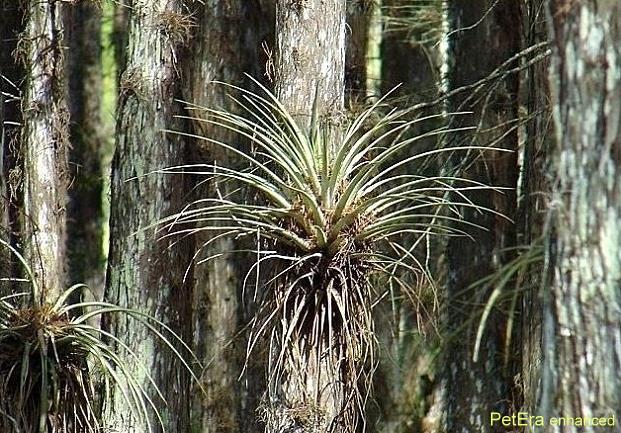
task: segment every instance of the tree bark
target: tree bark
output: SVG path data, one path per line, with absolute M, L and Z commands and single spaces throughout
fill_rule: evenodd
M 293 116 L 299 116 L 302 126 L 308 126 L 312 113 L 312 108 L 315 103 L 320 115 L 333 115 L 342 112 L 344 105 L 345 32 L 345 0 L 331 0 L 327 2 L 320 0 L 278 0 L 276 11 L 276 95 Z
M 337 124 L 344 108 L 345 44 L 345 26 L 346 12 L 344 0 L 278 0 L 276 4 L 276 95 L 288 111 L 299 123 L 302 128 L 309 129 L 313 114 L 327 125 L 331 122 Z M 336 359 L 329 347 L 337 342 L 322 341 L 311 345 L 312 337 L 301 332 L 292 337 L 292 341 L 286 349 L 285 371 L 278 383 L 269 383 L 266 404 L 266 432 L 353 432 L 357 426 L 343 424 L 347 400 L 341 377 L 342 360 Z M 338 126 L 331 132 L 338 135 Z M 322 314 L 318 311 L 310 314 Z
M 549 63 L 547 59 L 532 65 L 521 74 L 521 86 L 523 90 L 523 99 L 522 104 L 525 108 L 524 142 L 520 157 L 521 163 L 521 181 L 517 195 L 521 198 L 517 215 L 518 234 L 519 244 L 538 249 L 543 246 L 542 240 L 548 224 L 552 185 L 548 173 L 552 149 L 552 142 L 550 94 L 548 79 Z M 544 276 L 544 269 L 548 266 L 544 257 L 520 271 L 517 281 L 517 287 L 523 290 L 521 313 L 521 332 L 520 339 L 522 347 L 520 382 L 522 386 L 523 410 L 532 414 L 539 413 L 539 397 L 542 393 L 542 363 L 544 330 L 548 336 L 554 332 L 550 327 L 552 314 L 549 303 L 548 281 Z M 531 47 L 547 40 L 544 0 L 534 0 L 524 5 L 523 47 Z M 526 431 L 537 432 L 537 427 L 527 426 Z
M 103 175 L 101 167 L 102 129 L 101 114 L 102 84 L 101 39 L 101 11 L 94 3 L 82 2 L 67 10 L 65 18 L 65 37 L 68 48 L 67 65 L 69 88 L 69 101 L 71 148 L 69 155 L 70 162 L 71 186 L 69 193 L 70 200 L 68 208 L 68 245 L 69 277 L 71 284 L 84 283 L 97 293 L 102 293 L 104 276 L 104 260 L 102 246 L 103 233 L 102 202 Z
M 68 169 L 67 164 L 67 154 L 69 142 L 68 113 L 66 101 L 67 88 L 64 74 L 62 4 L 54 1 L 33 0 L 27 4 L 28 19 L 23 41 L 25 45 L 23 53 L 27 75 L 22 103 L 23 117 L 23 185 L 24 245 L 25 255 L 32 269 L 36 283 L 41 291 L 36 302 L 53 302 L 64 288 L 66 281 L 66 217 Z
M 134 2 L 129 16 L 127 66 L 121 78 L 116 137 L 116 149 L 112 169 L 111 236 L 105 298 L 115 304 L 140 310 L 167 324 L 183 338 L 189 341 L 191 321 L 192 283 L 193 277 L 191 272 L 184 278 L 191 263 L 193 246 L 190 239 L 158 239 L 153 230 L 146 229 L 162 218 L 180 211 L 187 192 L 185 176 L 153 174 L 153 171 L 183 164 L 186 160 L 186 144 L 179 136 L 163 130 L 183 130 L 184 125 L 173 116 L 182 112 L 175 101 L 180 95 L 178 60 L 181 46 L 188 41 L 191 21 L 180 1 L 159 0 L 151 3 Z M 189 429 L 190 386 L 187 371 L 160 340 L 143 327 L 124 317 L 116 321 L 107 320 L 105 326 L 126 343 L 139 357 L 132 372 L 140 384 L 146 388 L 160 411 L 167 431 L 185 431 Z M 125 432 L 145 432 L 145 426 L 137 426 L 118 389 L 105 409 L 109 428 Z M 167 401 L 167 406 L 158 398 L 148 380 L 147 373 L 151 375 Z M 152 413 L 151 422 L 156 432 L 161 431 Z M 146 369 L 138 368 L 141 363 Z
M 512 258 L 502 250 L 515 245 L 515 228 L 510 222 L 489 212 L 465 208 L 462 213 L 464 219 L 488 229 L 473 232 L 474 242 L 466 237 L 452 238 L 448 243 L 448 284 L 446 296 L 446 330 L 447 334 L 445 391 L 446 431 L 457 433 L 501 431 L 489 424 L 490 411 L 506 412 L 509 408 L 512 382 L 512 369 L 503 363 L 503 354 L 508 343 L 505 333 L 508 312 L 494 311 L 488 319 L 477 361 L 472 360 L 479 320 L 493 288 L 470 286 Z M 449 91 L 480 80 L 518 52 L 520 47 L 519 29 L 521 25 L 518 5 L 514 1 L 480 1 L 454 2 L 449 5 L 450 38 L 448 79 Z M 460 93 L 448 101 L 448 112 L 473 111 L 473 116 L 452 116 L 450 127 L 476 125 L 476 130 L 463 133 L 448 133 L 451 145 L 495 146 L 516 151 L 518 146 L 516 125 L 518 84 L 516 74 L 502 77 L 477 93 Z M 482 152 L 458 152 L 452 160 L 457 167 L 467 161 L 461 176 L 496 187 L 516 188 L 518 174 L 516 154 L 486 150 Z M 514 190 L 506 190 L 502 194 L 488 190 L 470 191 L 467 196 L 474 203 L 509 216 L 515 215 L 516 199 Z M 483 53 L 479 47 L 486 40 L 487 48 Z
M 241 395 L 241 383 L 238 378 L 242 368 L 243 345 L 239 335 L 240 311 L 240 275 L 243 271 L 236 262 L 240 255 L 231 252 L 240 248 L 231 239 L 225 238 L 209 243 L 214 233 L 205 231 L 196 234 L 197 262 L 212 257 L 206 263 L 197 265 L 194 271 L 196 286 L 194 297 L 194 345 L 196 353 L 206 367 L 202 376 L 206 395 L 195 394 L 192 416 L 193 428 L 204 433 L 231 432 L 242 432 Z M 230 88 L 211 82 L 216 80 L 236 85 L 244 82 L 245 42 L 254 41 L 255 49 L 260 49 L 251 28 L 244 35 L 239 34 L 240 29 L 248 28 L 245 16 L 244 1 L 209 0 L 195 4 L 194 14 L 197 27 L 190 49 L 191 53 L 187 68 L 186 98 L 194 104 L 204 107 L 233 110 L 233 103 L 229 96 L 237 93 Z M 197 163 L 210 163 L 231 167 L 233 162 L 228 154 L 221 147 L 196 141 L 193 157 Z M 197 198 L 217 197 L 217 193 L 227 197 L 235 189 L 229 182 L 219 185 L 207 181 L 202 177 L 197 177 L 195 191 Z M 227 130 L 205 122 L 194 122 L 192 126 L 196 134 L 229 143 L 235 143 L 235 135 Z M 201 110 L 192 112 L 193 117 L 202 117 Z
M 621 326 L 619 281 L 621 277 L 621 232 L 618 225 L 621 220 L 621 133 L 618 127 L 621 115 L 621 59 L 618 48 L 621 43 L 621 6 L 618 2 L 604 1 L 565 2 L 547 1 L 549 37 L 553 44 L 550 83 L 554 104 L 553 108 L 556 144 L 554 154 L 556 180 L 553 199 L 554 230 L 550 235 L 550 252 L 556 256 L 550 290 L 554 321 L 554 338 L 545 341 L 544 374 L 551 372 L 549 400 L 542 402 L 545 415 L 591 418 L 621 416 L 621 377 L 618 367 L 621 363 Z M 552 432 L 596 432 L 603 428 L 595 426 L 550 426 Z

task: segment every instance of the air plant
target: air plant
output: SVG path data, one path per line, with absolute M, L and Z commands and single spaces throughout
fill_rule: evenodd
M 314 114 L 307 129 L 291 116 L 275 96 L 255 81 L 262 94 L 227 84 L 239 96 L 230 96 L 236 105 L 235 112 L 189 105 L 197 114 L 188 118 L 230 131 L 241 141 L 250 141 L 253 152 L 243 152 L 238 144 L 176 131 L 219 147 L 246 166 L 241 170 L 217 163 L 189 165 L 164 169 L 164 173 L 186 173 L 205 176 L 218 185 L 229 182 L 255 195 L 252 200 L 243 200 L 239 194 L 197 199 L 176 215 L 160 221 L 160 230 L 187 235 L 206 229 L 214 234 L 204 247 L 219 239 L 244 237 L 253 240 L 255 258 L 244 280 L 244 289 L 254 285 L 253 298 L 260 305 L 253 323 L 247 354 L 251 354 L 262 339 L 268 341 L 268 385 L 264 418 L 267 424 L 310 429 L 326 424 L 329 431 L 357 432 L 370 387 L 374 362 L 373 307 L 386 293 L 386 287 L 392 287 L 416 299 L 421 282 L 431 279 L 420 251 L 431 235 L 468 236 L 463 225 L 478 225 L 461 220 L 460 209 L 465 206 L 485 211 L 466 197 L 465 189 L 491 189 L 487 185 L 450 175 L 427 176 L 402 173 L 407 165 L 428 160 L 446 152 L 463 151 L 463 147 L 448 147 L 411 153 L 420 140 L 450 133 L 444 126 L 414 137 L 407 134 L 413 126 L 438 116 L 416 118 L 410 110 L 385 109 L 383 98 L 351 120 L 346 128 L 325 121 Z M 331 415 L 324 408 L 330 405 L 336 408 Z M 490 149 L 468 145 L 467 149 Z M 325 370 L 334 376 L 326 379 Z
M 92 325 L 91 319 L 105 314 L 124 315 L 136 320 L 159 338 L 180 360 L 198 383 L 189 362 L 197 362 L 190 349 L 168 326 L 139 311 L 97 301 L 72 303 L 67 302 L 86 287 L 81 283 L 68 288 L 53 303 L 40 301 L 41 292 L 27 263 L 18 251 L 0 238 L 0 243 L 11 250 L 23 265 L 32 290 L 0 297 L 0 412 L 0 431 L 10 433 L 43 433 L 52 432 L 75 433 L 95 433 L 106 431 L 98 404 L 105 403 L 112 389 L 120 392 L 138 422 L 151 432 L 154 426 L 151 420 L 155 417 L 163 428 L 157 405 L 165 404 L 164 398 L 149 374 L 148 367 L 142 365 L 137 355 L 115 335 Z M 137 370 L 147 377 L 152 385 L 147 387 L 134 377 Z M 189 355 L 183 355 L 174 345 L 182 347 Z M 152 398 L 149 387 L 153 389 L 157 398 Z

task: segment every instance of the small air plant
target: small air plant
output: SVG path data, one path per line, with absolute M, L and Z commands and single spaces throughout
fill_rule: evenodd
M 161 339 L 198 381 L 185 357 L 173 345 L 178 344 L 193 356 L 189 348 L 169 327 L 144 313 L 103 302 L 81 302 L 72 304 L 67 301 L 78 292 L 87 289 L 83 284 L 74 285 L 63 292 L 54 303 L 40 302 L 40 291 L 24 258 L 1 238 L 0 243 L 13 252 L 25 268 L 32 291 L 0 297 L 0 396 L 0 431 L 8 433 L 98 433 L 106 430 L 101 418 L 101 407 L 114 386 L 122 395 L 138 422 L 150 432 L 153 428 L 151 419 L 156 418 L 162 423 L 157 406 L 166 402 L 149 375 L 147 367 L 140 366 L 138 358 L 119 338 L 89 323 L 92 318 L 105 314 L 122 314 L 138 321 Z M 161 401 L 154 401 L 143 384 L 136 380 L 132 374 L 140 368 L 150 381 Z
M 386 294 L 385 287 L 393 287 L 416 297 L 417 283 L 430 278 L 419 251 L 431 235 L 463 236 L 468 234 L 453 222 L 461 222 L 459 208 L 465 206 L 485 210 L 468 200 L 463 190 L 490 187 L 477 182 L 446 175 L 433 177 L 402 173 L 407 164 L 423 161 L 443 153 L 464 150 L 456 147 L 422 151 L 403 158 L 404 150 L 410 151 L 420 140 L 449 133 L 444 127 L 413 137 L 407 135 L 412 126 L 438 116 L 413 119 L 411 111 L 393 109 L 384 114 L 383 98 L 356 117 L 342 133 L 335 133 L 335 127 L 313 116 L 308 129 L 301 126 L 269 91 L 255 81 L 264 93 L 260 94 L 221 82 L 239 95 L 233 98 L 239 112 L 192 106 L 198 115 L 189 119 L 230 130 L 241 140 L 249 140 L 254 151 L 246 154 L 238 146 L 211 138 L 176 132 L 219 146 L 247 165 L 241 170 L 213 163 L 167 168 L 163 173 L 189 173 L 208 177 L 218 184 L 229 182 L 251 192 L 257 199 L 251 203 L 226 196 L 199 199 L 187 205 L 183 211 L 160 222 L 160 230 L 189 234 L 206 229 L 214 234 L 204 247 L 220 238 L 253 238 L 255 259 L 245 278 L 244 288 L 254 284 L 254 300 L 260 303 L 249 341 L 248 356 L 262 340 L 269 340 L 268 387 L 263 418 L 271 431 L 297 427 L 311 431 L 357 432 L 369 393 L 374 362 L 373 305 Z M 471 145 L 468 149 L 489 149 Z
M 167 10 L 159 12 L 155 13 L 154 21 L 156 26 L 171 43 L 177 45 L 184 45 L 188 43 L 192 34 L 192 28 L 196 26 L 195 20 L 191 15 L 173 11 Z

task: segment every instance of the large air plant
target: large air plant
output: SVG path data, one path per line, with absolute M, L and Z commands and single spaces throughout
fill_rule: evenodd
M 82 283 L 68 288 L 53 302 L 41 302 L 41 289 L 37 284 L 27 263 L 19 253 L 1 238 L 0 244 L 12 251 L 22 264 L 29 278 L 15 282 L 27 283 L 31 286 L 29 290 L 0 298 L 0 397 L 0 431 L 8 433 L 97 433 L 109 430 L 102 419 L 100 405 L 105 403 L 113 388 L 120 393 L 135 417 L 134 421 L 148 432 L 156 430 L 152 418 L 164 429 L 159 407 L 167 403 L 151 377 L 147 366 L 142 364 L 140 357 L 116 336 L 94 325 L 91 319 L 104 315 L 120 315 L 136 321 L 154 334 L 181 362 L 198 383 L 191 366 L 195 360 L 190 349 L 168 326 L 140 311 L 96 301 L 73 303 L 68 301 L 86 288 Z M 148 378 L 151 386 L 146 386 L 135 376 Z M 181 346 L 184 355 L 174 346 Z
M 163 229 L 177 234 L 208 230 L 214 234 L 204 247 L 219 239 L 245 237 L 253 241 L 254 262 L 245 277 L 244 288 L 253 286 L 253 299 L 260 303 L 249 342 L 249 355 L 260 341 L 269 341 L 268 384 L 266 419 L 267 427 L 311 429 L 328 422 L 330 431 L 356 431 L 369 391 L 374 349 L 372 306 L 390 288 L 417 298 L 419 283 L 429 277 L 419 251 L 431 235 L 466 236 L 459 207 L 481 208 L 467 199 L 464 190 L 490 187 L 450 175 L 427 176 L 405 172 L 407 167 L 447 152 L 464 151 L 463 147 L 416 151 L 417 145 L 424 139 L 449 133 L 442 127 L 414 137 L 409 133 L 414 125 L 437 117 L 414 118 L 412 111 L 387 110 L 382 99 L 353 119 L 346 128 L 312 117 L 309 129 L 302 126 L 265 87 L 260 94 L 226 84 L 233 90 L 236 108 L 230 111 L 190 106 L 197 114 L 190 119 L 230 131 L 236 140 L 229 142 L 186 134 L 227 150 L 233 160 L 242 161 L 242 170 L 219 162 L 165 169 L 165 173 L 189 173 L 206 176 L 217 185 L 229 182 L 250 193 L 198 199 L 181 212 L 163 221 Z M 242 142 L 250 142 L 251 152 L 240 151 Z M 336 407 L 332 414 L 326 413 L 325 405 Z M 335 377 L 325 378 L 327 370 Z

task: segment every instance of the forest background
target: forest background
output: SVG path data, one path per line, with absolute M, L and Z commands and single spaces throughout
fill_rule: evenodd
M 621 4 L 602 0 L 160 0 L 140 1 L 0 0 L 1 159 L 0 344 L 0 432 L 357 432 L 465 432 L 539 431 L 534 426 L 491 423 L 492 412 L 586 419 L 618 417 L 621 406 L 621 131 Z M 596 432 L 604 426 L 547 426 L 543 432 Z

